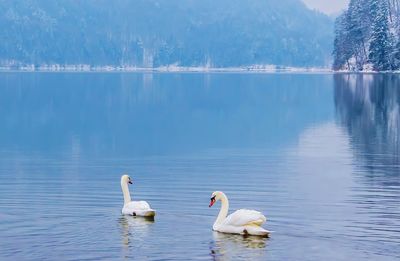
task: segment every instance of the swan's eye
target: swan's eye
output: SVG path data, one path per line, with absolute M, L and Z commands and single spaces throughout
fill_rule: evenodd
M 130 178 L 128 180 L 129 185 L 130 184 L 132 184 L 132 182 Z

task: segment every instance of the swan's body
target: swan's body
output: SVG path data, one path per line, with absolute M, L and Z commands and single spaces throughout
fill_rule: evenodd
M 122 210 L 122 214 L 129 215 L 137 216 L 141 216 L 150 217 L 155 216 L 155 212 L 154 210 L 150 208 L 149 204 L 145 201 L 131 201 L 130 203 L 126 204 L 125 203 Z
M 213 230 L 224 233 L 261 236 L 268 237 L 270 232 L 260 226 L 266 222 L 266 217 L 261 213 L 257 211 L 253 210 L 241 209 L 236 211 L 228 216 L 227 216 L 229 209 L 229 202 L 227 196 L 222 192 L 214 192 L 211 199 L 210 208 L 217 200 L 221 200 L 221 209 L 215 222 L 213 226 Z
M 124 205 L 122 209 L 122 214 L 136 216 L 150 217 L 154 217 L 155 215 L 155 210 L 151 209 L 150 205 L 145 201 L 132 201 L 130 195 L 128 184 L 132 184 L 131 178 L 127 175 L 123 175 L 121 178 L 121 187 L 123 192 L 124 200 Z

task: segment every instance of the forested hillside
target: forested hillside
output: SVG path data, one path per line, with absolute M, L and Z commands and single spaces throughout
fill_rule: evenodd
M 90 66 L 122 66 L 155 67 L 168 65 L 187 66 L 229 67 L 259 64 L 272 64 L 286 66 L 329 66 L 333 34 L 333 22 L 327 16 L 310 10 L 299 0 L 163 0 L 0 0 L 0 23 L 2 28 L 0 32 L 0 66 L 15 67 L 26 65 L 36 66 L 58 64 L 86 64 Z
M 337 18 L 335 25 L 334 58 L 334 64 L 333 66 L 335 70 L 350 70 L 361 71 L 366 70 L 383 71 L 400 70 L 400 0 L 351 0 L 347 11 Z

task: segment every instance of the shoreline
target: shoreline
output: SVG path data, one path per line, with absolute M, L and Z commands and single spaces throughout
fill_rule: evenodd
M 104 66 L 73 65 L 56 65 L 52 66 L 42 66 L 38 67 L 30 66 L 0 66 L 0 72 L 89 72 L 111 72 L 153 73 L 331 73 L 335 71 L 327 68 L 319 68 L 315 67 L 311 68 L 274 66 L 275 65 L 257 66 L 231 67 L 190 67 L 168 66 L 149 68 L 144 67 Z
M 60 65 L 33 67 L 35 66 L 0 66 L 0 73 L 5 72 L 40 72 L 89 73 L 317 73 L 350 74 L 400 74 L 400 71 L 384 71 L 380 72 L 374 71 L 362 71 L 340 70 L 336 71 L 328 68 L 318 67 L 289 67 L 269 65 L 261 65 L 238 67 L 190 67 L 168 66 L 149 68 L 144 67 L 116 66 L 100 66 L 78 65 Z

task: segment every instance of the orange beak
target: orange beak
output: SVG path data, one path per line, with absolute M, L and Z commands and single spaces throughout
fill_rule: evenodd
M 210 201 L 209 207 L 212 207 L 216 201 L 215 198 L 216 197 L 212 197 Z

